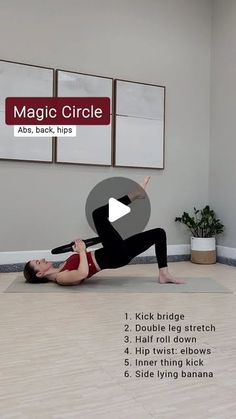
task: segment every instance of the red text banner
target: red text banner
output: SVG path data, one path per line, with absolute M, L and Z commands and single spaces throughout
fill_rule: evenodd
M 106 97 L 38 97 L 8 97 L 5 101 L 5 121 L 7 125 L 110 125 L 110 98 Z

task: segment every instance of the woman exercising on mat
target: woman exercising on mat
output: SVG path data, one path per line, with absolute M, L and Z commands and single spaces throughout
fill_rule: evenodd
M 167 265 L 167 251 L 166 232 L 161 228 L 156 228 L 136 234 L 124 240 L 112 225 L 108 219 L 108 204 L 94 210 L 92 214 L 95 226 L 103 247 L 94 251 L 86 252 L 86 244 L 81 240 L 76 240 L 72 250 L 77 253 L 71 256 L 58 268 L 54 268 L 52 262 L 49 262 L 44 259 L 30 261 L 25 265 L 24 272 L 26 282 L 37 283 L 52 281 L 62 285 L 77 285 L 101 270 L 118 268 L 126 265 L 135 257 L 145 251 L 153 245 L 155 245 L 155 250 L 159 271 L 159 281 L 161 284 L 168 283 L 181 284 L 183 282 L 176 279 L 169 273 Z M 141 199 L 145 198 L 145 190 L 150 177 L 146 177 L 141 185 L 141 188 L 122 197 L 118 200 L 125 205 L 129 205 L 136 199 Z

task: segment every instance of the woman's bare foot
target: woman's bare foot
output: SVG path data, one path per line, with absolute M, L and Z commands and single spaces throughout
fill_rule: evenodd
M 177 279 L 178 278 L 173 277 L 169 272 L 167 268 L 161 268 L 159 274 L 159 283 L 162 284 L 168 283 L 179 284 L 185 284 L 185 282 Z
M 141 187 L 140 194 L 140 198 L 145 198 L 145 192 L 147 185 L 150 180 L 150 177 L 152 176 L 146 176 L 143 181 L 140 185 Z
M 131 201 L 134 201 L 136 199 L 144 199 L 146 195 L 145 191 L 148 183 L 150 179 L 150 176 L 146 176 L 148 177 L 145 177 L 142 183 L 140 183 L 140 186 L 134 191 L 128 194 L 129 197 Z

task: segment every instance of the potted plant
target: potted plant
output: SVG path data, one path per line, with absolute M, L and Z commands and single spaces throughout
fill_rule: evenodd
M 183 212 L 182 217 L 176 217 L 175 221 L 183 224 L 187 226 L 192 234 L 191 241 L 191 261 L 194 263 L 205 264 L 209 264 L 216 263 L 216 241 L 215 236 L 223 232 L 224 226 L 216 216 L 215 212 L 207 205 L 201 210 L 197 210 L 194 206 L 194 216 L 191 217 L 187 212 Z

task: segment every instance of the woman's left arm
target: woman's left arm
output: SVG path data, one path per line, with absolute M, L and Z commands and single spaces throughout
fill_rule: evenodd
M 89 270 L 86 252 L 86 246 L 83 240 L 79 239 L 77 239 L 76 238 L 75 243 L 73 246 L 73 250 L 78 253 L 79 253 L 80 258 L 80 262 L 78 268 L 78 269 L 84 276 L 86 278 L 89 272 Z
M 84 273 L 86 279 L 87 275 L 88 277 L 89 270 L 88 263 L 87 259 L 86 250 L 82 251 L 79 252 L 80 257 L 80 261 L 79 265 L 78 270 Z

